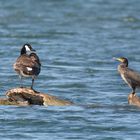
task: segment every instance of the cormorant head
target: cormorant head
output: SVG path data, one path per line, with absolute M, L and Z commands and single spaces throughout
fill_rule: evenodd
M 31 52 L 35 52 L 35 50 L 30 46 L 32 45 L 25 43 L 27 44 L 24 44 L 21 50 L 21 55 L 24 54 L 30 54 Z
M 115 58 L 115 60 L 117 60 L 122 63 L 127 67 L 128 67 L 128 59 L 124 57 L 118 57 L 120 58 Z

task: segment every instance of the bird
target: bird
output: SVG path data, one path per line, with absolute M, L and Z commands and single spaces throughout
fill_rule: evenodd
M 136 71 L 128 67 L 128 59 L 124 57 L 120 57 L 118 58 L 114 58 L 118 61 L 122 63 L 118 65 L 118 71 L 120 74 L 122 78 L 125 82 L 125 83 L 129 84 L 128 85 L 132 90 L 131 94 L 133 94 L 133 96 L 136 92 L 136 88 L 140 87 L 140 73 L 139 73 Z
M 20 55 L 17 59 L 15 63 L 13 64 L 13 68 L 17 73 L 19 76 L 21 80 L 21 86 L 22 84 L 22 78 L 25 77 L 32 77 L 32 80 L 31 89 L 33 89 L 34 81 L 35 79 L 39 74 L 41 70 L 41 65 L 40 60 L 36 53 L 36 52 L 32 47 L 30 44 L 26 43 L 26 45 L 25 43 L 21 49 L 20 54 Z

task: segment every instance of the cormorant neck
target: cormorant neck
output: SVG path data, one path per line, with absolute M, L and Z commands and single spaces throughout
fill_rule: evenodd
M 124 62 L 126 63 L 121 63 L 126 67 L 128 67 L 128 61 Z
M 126 67 L 128 67 L 128 61 L 127 59 L 125 65 L 126 63 Z

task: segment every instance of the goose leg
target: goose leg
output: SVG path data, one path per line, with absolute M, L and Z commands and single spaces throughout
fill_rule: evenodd
M 33 89 L 34 81 L 34 77 L 32 77 L 32 82 L 31 89 Z
M 22 76 L 18 76 L 20 77 L 20 88 L 23 88 L 22 83 Z

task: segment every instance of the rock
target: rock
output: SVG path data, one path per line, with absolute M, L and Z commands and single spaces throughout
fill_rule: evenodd
M 73 103 L 69 101 L 65 100 L 59 99 L 57 97 L 44 93 L 39 92 L 31 89 L 29 88 L 15 88 L 13 89 L 9 89 L 11 90 L 7 91 L 6 96 L 9 98 L 1 98 L 0 100 L 0 104 L 3 105 L 37 105 L 54 106 L 60 106 L 73 105 Z
M 128 96 L 128 102 L 130 105 L 134 105 L 140 107 L 140 98 L 135 94 L 130 93 Z

